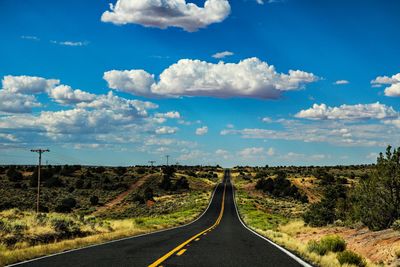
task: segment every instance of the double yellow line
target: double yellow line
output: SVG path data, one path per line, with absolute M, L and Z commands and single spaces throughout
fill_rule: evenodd
M 216 221 L 213 225 L 197 234 L 193 236 L 179 245 L 151 264 L 147 267 L 157 267 L 171 256 L 179 251 L 188 244 L 202 235 L 218 226 L 223 217 L 224 209 L 225 196 L 226 188 L 226 183 L 225 181 L 223 195 L 222 199 L 221 210 L 218 217 Z

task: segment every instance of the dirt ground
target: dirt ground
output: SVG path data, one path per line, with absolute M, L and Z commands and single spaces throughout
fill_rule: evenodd
M 321 228 L 314 228 L 310 233 L 309 229 L 306 231 L 300 231 L 294 236 L 305 243 L 312 239 L 319 239 L 325 235 L 334 234 L 342 236 L 346 241 L 348 245 L 348 248 L 360 254 L 376 264 L 383 263 L 387 266 L 400 266 L 400 260 L 397 259 L 396 252 L 400 250 L 400 232 L 389 229 L 375 232 L 371 231 L 366 228 L 354 229 L 343 227 L 325 227 Z

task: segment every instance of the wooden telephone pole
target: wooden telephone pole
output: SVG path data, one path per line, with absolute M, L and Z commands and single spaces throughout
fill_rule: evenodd
M 41 167 L 42 153 L 49 152 L 51 151 L 47 149 L 32 149 L 31 152 L 33 152 L 38 153 L 39 157 L 38 166 L 38 176 L 37 193 L 36 211 L 38 214 L 39 212 L 40 194 L 40 183 Z

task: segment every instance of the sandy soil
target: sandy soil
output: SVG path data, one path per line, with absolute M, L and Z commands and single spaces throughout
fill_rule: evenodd
M 138 181 L 133 182 L 127 190 L 121 193 L 113 199 L 104 205 L 100 207 L 98 207 L 96 211 L 91 214 L 93 215 L 97 215 L 103 212 L 112 208 L 123 201 L 129 194 L 144 184 L 144 183 L 148 178 L 152 176 L 152 174 L 150 174 L 142 177 L 137 180 Z
M 400 266 L 400 262 L 395 253 L 400 249 L 400 232 L 389 229 L 375 232 L 371 231 L 366 228 L 353 229 L 345 227 L 324 227 L 322 228 L 312 228 L 312 230 L 308 229 L 304 232 L 300 230 L 295 236 L 300 240 L 304 242 L 307 242 L 312 239 L 319 239 L 324 236 L 330 234 L 336 234 L 342 236 L 346 241 L 348 245 L 348 248 L 362 255 L 375 263 L 384 263 L 389 266 Z

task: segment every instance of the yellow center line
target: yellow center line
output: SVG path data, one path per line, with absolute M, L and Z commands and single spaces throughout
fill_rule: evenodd
M 226 183 L 225 181 L 222 200 L 221 209 L 220 213 L 216 221 L 213 225 L 197 234 L 193 236 L 176 247 L 167 253 L 151 264 L 147 267 L 156 267 L 158 266 L 174 254 L 181 250 L 182 248 L 203 234 L 219 225 L 220 222 L 222 218 L 224 211 L 225 194 L 226 190 Z M 180 255 L 184 253 L 186 250 L 180 254 Z
M 183 249 L 179 251 L 176 255 L 179 256 L 183 254 L 187 249 Z

